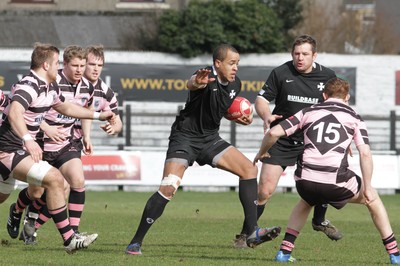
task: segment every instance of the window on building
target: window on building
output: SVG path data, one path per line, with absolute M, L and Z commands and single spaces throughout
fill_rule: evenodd
M 119 0 L 116 4 L 116 8 L 119 9 L 132 9 L 137 10 L 144 9 L 142 10 L 162 9 L 169 9 L 170 5 L 166 3 L 166 0 Z

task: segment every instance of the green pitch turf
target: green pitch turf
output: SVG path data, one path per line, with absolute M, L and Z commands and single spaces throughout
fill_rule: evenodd
M 79 231 L 99 234 L 97 241 L 86 250 L 79 251 L 73 255 L 69 255 L 63 250 L 61 238 L 55 228 L 54 224 L 51 220 L 38 231 L 38 244 L 34 246 L 25 246 L 23 242 L 9 237 L 6 228 L 9 206 L 16 198 L 19 191 L 15 191 L 7 201 L 0 206 L 0 265 L 179 265 L 280 265 L 274 262 L 274 258 L 284 234 L 288 217 L 299 196 L 294 193 L 278 193 L 273 196 L 264 214 L 259 222 L 261 226 L 281 225 L 283 231 L 278 239 L 263 244 L 255 249 L 235 250 L 232 245 L 234 236 L 241 230 L 243 216 L 237 193 L 233 192 L 204 193 L 178 191 L 175 197 L 167 206 L 162 217 L 153 226 L 145 239 L 142 249 L 143 256 L 125 255 L 124 250 L 133 236 L 139 222 L 144 205 L 152 193 L 138 192 L 87 192 L 85 210 Z M 297 240 L 293 256 L 299 260 L 299 265 L 377 265 L 389 263 L 389 259 L 365 206 L 350 204 L 340 211 L 330 207 L 326 216 L 343 232 L 344 238 L 337 242 L 332 241 L 320 232 L 313 231 L 309 221 Z M 400 241 L 400 194 L 382 196 L 391 220 L 392 226 Z

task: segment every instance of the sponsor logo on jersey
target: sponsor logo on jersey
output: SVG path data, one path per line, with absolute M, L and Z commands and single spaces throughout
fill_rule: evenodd
M 294 95 L 288 95 L 287 100 L 293 102 L 305 103 L 310 104 L 314 104 L 318 103 L 318 98 L 307 97 Z
M 236 94 L 237 93 L 233 90 L 231 90 L 230 94 L 229 95 L 232 100 L 235 96 Z
M 41 123 L 43 120 L 44 119 L 42 115 L 40 116 L 35 118 L 34 121 L 37 123 Z
M 292 80 L 286 79 L 286 83 L 290 83 L 294 81 L 295 80 Z
M 71 120 L 75 119 L 75 118 L 60 114 L 58 114 L 57 117 L 58 119 L 67 120 Z

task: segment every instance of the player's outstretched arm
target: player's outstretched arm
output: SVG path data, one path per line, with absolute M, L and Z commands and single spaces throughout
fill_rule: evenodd
M 253 164 L 257 163 L 257 161 L 265 157 L 270 157 L 269 153 L 268 152 L 270 148 L 274 145 L 279 138 L 286 135 L 286 133 L 281 125 L 280 126 L 279 124 L 275 126 L 264 135 L 260 148 L 258 152 L 253 161 Z
M 103 121 L 108 121 L 112 124 L 116 123 L 115 122 L 115 114 L 111 111 L 107 111 L 99 113 L 100 112 L 94 112 L 93 110 L 89 110 L 83 107 L 73 103 L 67 102 L 63 102 L 63 103 L 52 107 L 56 110 L 56 111 L 64 115 L 77 118 L 84 119 L 97 119 Z
M 116 115 L 114 120 L 115 122 L 115 124 L 106 123 L 106 124 L 100 126 L 102 130 L 106 132 L 109 135 L 114 135 L 118 134 L 122 131 L 122 127 L 123 128 L 121 119 L 119 115 Z
M 207 69 L 199 69 L 196 73 L 196 74 L 191 77 L 188 81 L 187 86 L 189 90 L 193 90 L 204 89 L 207 85 L 209 83 L 215 81 L 215 78 L 210 78 L 209 75 L 211 72 L 211 70 Z

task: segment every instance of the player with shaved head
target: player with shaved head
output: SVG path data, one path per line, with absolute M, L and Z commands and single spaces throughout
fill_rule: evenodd
M 189 92 L 185 108 L 181 110 L 172 126 L 166 158 L 164 165 L 163 177 L 158 191 L 151 196 L 145 207 L 137 230 L 126 250 L 127 254 L 137 255 L 141 254 L 141 247 L 145 236 L 152 225 L 162 214 L 168 202 L 172 199 L 180 184 L 186 169 L 195 162 L 201 165 L 209 165 L 233 173 L 239 177 L 239 198 L 243 207 L 248 232 L 247 245 L 254 247 L 264 242 L 276 238 L 280 231 L 280 227 L 266 228 L 260 228 L 257 224 L 257 218 L 255 201 L 257 197 L 257 167 L 237 149 L 224 140 L 219 135 L 219 129 L 221 120 L 235 98 L 241 92 L 241 82 L 237 75 L 240 57 L 238 52 L 232 45 L 222 44 L 215 49 L 213 55 L 213 65 L 197 71 L 189 80 L 187 85 Z M 252 122 L 252 114 L 237 118 L 237 122 L 246 125 Z

